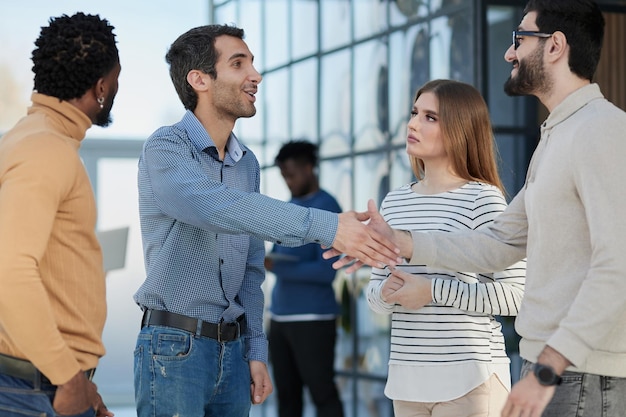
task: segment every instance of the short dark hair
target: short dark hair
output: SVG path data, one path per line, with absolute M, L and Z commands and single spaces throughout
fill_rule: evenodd
M 286 143 L 281 147 L 275 159 L 275 164 L 279 165 L 290 159 L 309 163 L 314 167 L 316 167 L 318 163 L 318 146 L 306 140 L 294 140 Z
M 187 80 L 187 74 L 192 70 L 199 70 L 216 79 L 217 75 L 215 65 L 219 57 L 218 52 L 215 47 L 216 38 L 224 35 L 236 37 L 240 39 L 244 39 L 244 30 L 235 26 L 225 25 L 206 25 L 191 29 L 177 38 L 168 50 L 165 58 L 170 67 L 170 76 L 180 100 L 186 109 L 194 111 L 197 105 L 197 95 Z
M 41 28 L 40 36 L 35 42 L 36 47 L 32 53 L 34 80 L 34 89 L 39 93 L 67 100 L 81 97 L 101 78 L 110 72 L 119 61 L 119 56 L 113 28 L 106 19 L 102 19 L 97 15 L 89 15 L 79 12 L 71 16 L 63 15 L 59 17 L 50 17 L 49 26 Z
M 592 81 L 600 58 L 604 34 L 605 20 L 598 5 L 594 1 L 588 0 L 529 0 L 524 10 L 525 14 L 533 11 L 537 13 L 536 23 L 540 32 L 549 33 L 560 31 L 564 33 L 570 46 L 569 65 L 571 71 L 580 77 Z

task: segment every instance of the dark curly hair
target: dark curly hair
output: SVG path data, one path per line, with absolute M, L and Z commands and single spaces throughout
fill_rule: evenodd
M 292 159 L 304 163 L 309 163 L 314 167 L 316 167 L 318 163 L 318 146 L 306 140 L 293 140 L 284 144 L 280 149 L 275 159 L 275 164 L 280 165 L 286 161 Z
M 223 35 L 244 39 L 244 30 L 235 26 L 223 25 L 206 25 L 191 29 L 177 38 L 166 53 L 166 61 L 170 66 L 170 76 L 179 97 L 186 110 L 194 111 L 197 105 L 197 94 L 187 81 L 187 74 L 192 70 L 199 70 L 209 75 L 214 79 L 218 78 L 215 65 L 219 57 L 215 44 L 216 38 Z
M 70 17 L 66 15 L 50 18 L 48 27 L 42 27 L 39 38 L 35 42 L 35 48 L 32 55 L 34 78 L 34 89 L 39 93 L 55 97 L 64 100 L 79 98 L 101 78 L 111 71 L 119 61 L 119 56 L 113 31 L 114 27 L 105 19 L 101 19 L 98 15 L 85 15 L 81 11 Z

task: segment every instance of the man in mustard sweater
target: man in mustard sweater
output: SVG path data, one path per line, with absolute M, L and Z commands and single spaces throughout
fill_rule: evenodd
M 101 337 L 106 314 L 105 283 L 101 250 L 95 234 L 96 205 L 89 179 L 78 153 L 81 142 L 91 125 L 107 126 L 110 122 L 110 113 L 117 90 L 120 65 L 113 27 L 98 16 L 78 13 L 70 17 L 66 15 L 50 19 L 48 27 L 43 27 L 33 52 L 34 91 L 28 114 L 0 139 L 0 412 L 3 417 L 31 415 L 111 416 L 90 379 L 104 350 Z

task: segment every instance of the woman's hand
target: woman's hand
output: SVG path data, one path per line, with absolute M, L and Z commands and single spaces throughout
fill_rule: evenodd
M 411 274 L 394 267 L 382 287 L 381 294 L 384 301 L 390 304 L 398 304 L 408 309 L 415 310 L 419 309 L 432 302 L 431 280 L 420 275 Z

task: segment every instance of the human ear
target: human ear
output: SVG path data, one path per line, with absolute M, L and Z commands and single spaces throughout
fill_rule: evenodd
M 187 81 L 194 90 L 202 91 L 207 89 L 208 87 L 206 80 L 207 74 L 206 74 L 199 70 L 190 70 L 187 75 Z
M 552 34 L 552 37 L 547 41 L 550 42 L 549 52 L 548 50 L 549 54 L 554 60 L 561 58 L 566 52 L 568 46 L 567 39 L 564 33 L 560 31 L 557 31 Z

